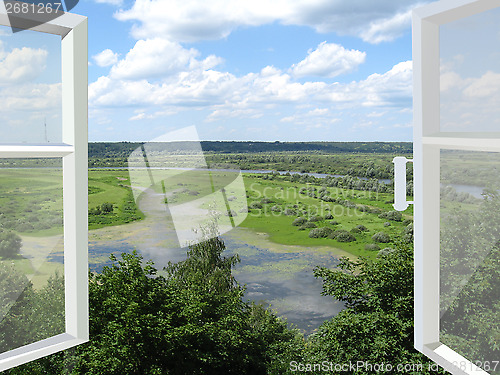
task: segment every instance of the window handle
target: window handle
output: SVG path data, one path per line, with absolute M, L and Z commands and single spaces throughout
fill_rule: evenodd
M 415 203 L 412 201 L 407 201 L 406 188 L 406 164 L 409 162 L 413 162 L 413 159 L 408 159 L 405 157 L 396 157 L 393 159 L 394 167 L 394 202 L 393 206 L 395 210 L 399 211 L 403 211 L 407 209 L 409 205 Z

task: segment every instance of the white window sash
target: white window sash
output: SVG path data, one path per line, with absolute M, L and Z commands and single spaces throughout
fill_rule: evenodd
M 0 354 L 0 371 L 2 371 L 83 343 L 89 340 L 88 307 L 88 170 L 87 164 L 88 144 L 87 115 L 88 87 L 87 17 L 66 13 L 52 21 L 31 28 L 31 30 L 61 35 L 62 77 L 62 144 L 0 144 L 0 158 L 31 158 L 35 157 L 62 158 L 63 162 L 64 259 L 65 295 L 65 333 L 61 334 Z M 26 15 L 16 18 L 11 25 L 6 13 L 5 4 L 0 2 L 0 24 L 20 28 L 32 19 L 34 15 Z

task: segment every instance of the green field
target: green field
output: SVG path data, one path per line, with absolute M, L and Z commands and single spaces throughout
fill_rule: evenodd
M 259 233 L 266 233 L 270 241 L 278 244 L 308 247 L 327 247 L 343 250 L 355 256 L 375 257 L 380 249 L 395 247 L 408 231 L 407 227 L 413 217 L 411 208 L 400 217 L 393 218 L 381 217 L 392 211 L 392 194 L 366 190 L 357 190 L 327 185 L 328 180 L 270 174 L 244 174 L 244 183 L 248 208 L 245 209 L 244 196 L 239 197 L 237 202 L 229 202 L 231 207 L 239 207 L 230 215 L 243 215 L 248 211 L 247 216 L 240 226 Z M 0 230 L 13 231 L 22 238 L 23 247 L 18 258 L 4 259 L 30 278 L 36 287 L 42 287 L 50 275 L 63 271 L 61 264 L 50 260 L 52 256 L 62 256 L 62 171 L 57 168 L 0 169 Z M 125 170 L 90 169 L 89 174 L 89 229 L 119 225 L 142 219 L 144 215 L 137 207 L 130 184 L 129 172 Z M 185 172 L 154 186 L 157 192 L 166 192 L 168 204 L 181 204 L 207 195 L 229 184 L 238 173 L 210 172 Z M 310 232 L 316 230 L 307 226 L 323 228 L 330 233 L 349 232 L 350 241 L 346 242 L 334 236 L 311 239 Z M 380 231 L 388 235 L 386 242 L 378 242 L 371 238 Z M 227 190 L 229 200 L 235 199 L 232 190 Z M 292 225 L 299 218 L 303 221 L 302 225 Z M 107 206 L 112 208 L 106 211 L 102 208 Z M 366 245 L 371 245 L 373 249 L 366 249 Z M 358 230 L 359 225 L 366 229 Z
M 328 246 L 339 248 L 357 256 L 375 256 L 377 251 L 365 250 L 365 244 L 377 244 L 381 249 L 393 246 L 403 237 L 403 233 L 412 217 L 411 209 L 403 215 L 399 222 L 378 216 L 382 214 L 393 211 L 392 204 L 392 194 L 353 190 L 310 184 L 293 183 L 278 177 L 272 180 L 263 179 L 262 176 L 245 176 L 249 209 L 248 216 L 241 226 L 260 232 L 268 233 L 271 241 L 287 245 L 318 246 Z M 327 238 L 310 238 L 309 233 L 313 228 L 302 229 L 292 224 L 299 216 L 312 221 L 319 228 L 326 227 L 335 230 L 345 230 L 351 233 L 356 239 L 351 242 L 341 242 L 335 239 Z M 390 237 L 390 241 L 386 243 L 377 243 L 371 238 L 377 232 L 384 232 Z M 341 202 L 328 202 L 317 197 L 320 190 L 323 194 Z M 355 228 L 361 224 L 368 230 L 358 232 Z

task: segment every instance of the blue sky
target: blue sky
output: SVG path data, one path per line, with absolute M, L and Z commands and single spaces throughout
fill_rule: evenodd
M 426 2 L 410 0 L 211 0 L 81 0 L 72 11 L 89 17 L 89 141 L 146 141 L 180 128 L 195 125 L 201 138 L 206 140 L 325 141 L 412 141 L 412 127 L 411 9 Z

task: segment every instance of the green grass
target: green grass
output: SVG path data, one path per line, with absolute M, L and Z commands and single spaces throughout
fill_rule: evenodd
M 306 246 L 329 246 L 342 249 L 354 255 L 372 257 L 376 256 L 376 252 L 364 250 L 365 244 L 375 243 L 371 238 L 375 233 L 383 231 L 389 235 L 392 241 L 386 244 L 378 244 L 381 248 L 394 246 L 396 241 L 401 237 L 404 226 L 402 222 L 391 221 L 387 219 L 378 217 L 379 213 L 373 213 L 363 212 L 356 208 L 347 207 L 341 204 L 328 202 L 300 193 L 305 189 L 311 187 L 321 188 L 321 185 L 302 184 L 279 180 L 265 180 L 256 176 L 247 175 L 245 179 L 249 206 L 253 202 L 261 202 L 263 198 L 274 201 L 270 203 L 262 203 L 263 209 L 250 209 L 247 219 L 240 226 L 269 234 L 269 240 L 280 244 Z M 319 221 L 314 223 L 319 227 L 327 226 L 335 230 L 342 229 L 349 231 L 359 225 L 363 225 L 368 228 L 368 232 L 355 233 L 356 241 L 345 243 L 327 238 L 309 238 L 310 229 L 302 230 L 291 224 L 298 216 L 309 217 L 315 215 L 324 216 L 332 213 L 333 219 Z M 391 200 L 393 195 L 336 188 L 326 188 L 330 195 L 334 197 L 340 197 L 357 205 L 365 205 L 371 208 L 377 208 L 382 212 L 393 211 Z M 282 211 L 287 208 L 300 211 L 297 215 L 285 216 Z M 281 207 L 281 212 L 275 212 L 270 209 L 274 206 Z M 330 221 L 338 221 L 338 225 L 331 225 Z M 387 222 L 391 222 L 391 226 L 383 226 Z M 403 220 L 412 216 L 406 214 Z
M 97 215 L 89 214 L 89 229 L 95 229 L 107 226 L 120 225 L 145 218 L 144 215 L 136 206 L 130 185 L 130 181 L 128 171 L 124 170 L 89 170 L 89 211 L 105 203 L 111 203 L 114 209 L 112 213 L 103 214 Z

